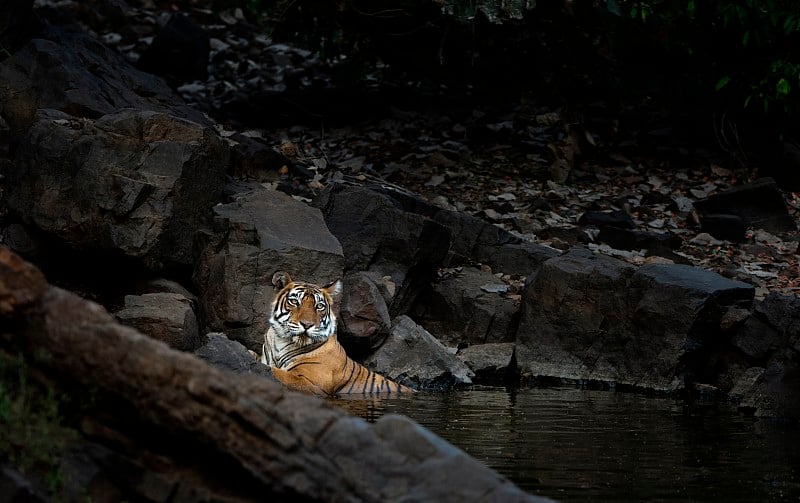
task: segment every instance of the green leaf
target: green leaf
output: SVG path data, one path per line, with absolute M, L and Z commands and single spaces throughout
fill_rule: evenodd
M 789 94 L 791 90 L 791 86 L 787 79 L 781 78 L 776 85 L 776 90 L 777 94 L 785 96 Z
M 717 91 L 721 90 L 724 87 L 730 82 L 731 78 L 730 76 L 724 76 L 716 83 L 715 90 Z

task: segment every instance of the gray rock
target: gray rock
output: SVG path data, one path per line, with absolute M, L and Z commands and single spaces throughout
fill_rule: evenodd
M 508 286 L 492 274 L 473 268 L 465 267 L 458 273 L 433 284 L 419 300 L 414 310 L 415 319 L 438 339 L 447 345 L 456 347 L 464 345 L 514 341 L 518 322 L 519 302 L 501 294 Z M 495 292 L 486 290 L 500 290 Z
M 365 366 L 396 381 L 418 388 L 431 389 L 445 389 L 472 383 L 473 372 L 459 359 L 429 333 L 407 316 L 401 315 L 394 320 L 389 337 L 379 349 L 363 361 Z
M 272 375 L 268 366 L 263 363 L 240 343 L 229 339 L 223 333 L 209 333 L 205 335 L 206 342 L 194 351 L 195 355 L 217 368 L 240 374 L 255 374 L 264 376 L 274 381 L 279 382 Z
M 740 329 L 736 331 L 730 340 L 731 344 L 739 350 L 751 363 L 762 365 L 766 364 L 768 356 L 781 347 L 785 347 L 786 341 L 773 327 L 755 317 L 749 317 Z
M 80 119 L 51 110 L 42 112 L 17 150 L 14 165 L 8 180 L 8 205 L 28 223 L 64 240 L 76 249 L 115 250 L 143 260 L 153 269 L 176 264 L 185 265 L 193 262 L 192 245 L 196 232 L 210 216 L 212 205 L 218 200 L 226 173 L 227 149 L 213 130 L 163 113 L 128 110 L 102 117 L 96 120 Z
M 450 266 L 476 262 L 488 265 L 496 272 L 525 276 L 534 275 L 543 262 L 560 254 L 557 250 L 522 240 L 499 227 L 472 216 L 448 210 L 440 210 L 433 215 L 434 220 L 448 228 L 453 236 L 450 252 Z
M 214 209 L 214 234 L 202 248 L 193 276 L 210 330 L 223 332 L 249 349 L 260 352 L 274 294 L 271 282 L 272 275 L 279 270 L 287 271 L 293 279 L 325 285 L 341 277 L 343 262 L 342 249 L 336 238 L 328 231 L 320 211 L 277 191 L 266 189 L 257 184 L 242 184 L 230 203 L 217 205 Z
M 116 312 L 115 316 L 121 323 L 134 328 L 151 337 L 161 341 L 178 350 L 191 351 L 198 347 L 199 343 L 198 323 L 194 312 L 191 300 L 182 295 L 173 293 L 150 293 L 141 295 L 126 295 L 124 299 L 124 308 Z
M 738 407 L 749 410 L 759 417 L 769 417 L 796 418 L 800 417 L 800 365 L 797 350 L 787 349 L 773 356 L 765 368 L 753 368 L 744 373 L 737 384 L 731 392 L 731 397 L 739 398 Z
M 784 197 L 773 179 L 765 177 L 710 196 L 706 199 L 695 202 L 695 206 L 702 214 L 731 215 L 741 219 L 745 227 L 754 227 L 776 233 L 797 231 L 797 224 L 788 212 Z M 715 236 L 714 232 L 708 231 Z
M 799 296 L 782 294 L 777 292 L 770 292 L 764 300 L 755 304 L 755 312 L 780 333 L 789 340 L 789 344 L 797 345 L 800 341 L 800 300 Z
M 145 111 L 158 111 L 208 126 L 212 125 L 201 113 L 187 106 L 161 79 L 133 68 L 124 57 L 86 34 L 49 27 L 0 64 L 0 112 L 15 133 L 22 136 L 32 124 L 39 109 L 55 109 L 80 118 L 96 118 L 129 108 Z
M 388 335 L 391 321 L 387 305 L 377 286 L 367 273 L 359 272 L 346 274 L 343 281 L 343 291 L 339 316 L 340 329 L 339 334 L 339 340 L 350 355 L 356 357 L 370 353 L 379 347 L 384 341 Z
M 515 378 L 518 379 L 516 374 L 515 343 L 489 343 L 487 344 L 478 344 L 467 347 L 458 351 L 456 356 L 462 360 L 475 374 L 477 378 L 490 380 Z
M 545 262 L 537 275 L 528 279 L 523 297 L 522 315 L 517 337 L 517 362 L 523 375 L 556 377 L 577 380 L 597 380 L 663 391 L 682 389 L 697 375 L 705 373 L 705 356 L 715 340 L 719 339 L 720 319 L 730 306 L 749 306 L 755 293 L 752 286 L 724 278 L 712 272 L 688 266 L 653 264 L 636 268 L 612 258 L 593 254 L 583 249 L 572 249 L 565 255 Z
M 397 286 L 397 291 L 389 308 L 390 314 L 395 315 L 407 312 L 421 290 L 434 279 L 436 270 L 446 257 L 450 242 L 450 234 L 446 228 L 424 216 L 404 212 L 396 201 L 389 197 L 366 188 L 341 185 L 329 185 L 312 204 L 321 209 L 330 230 L 341 242 L 344 253 L 346 271 L 367 271 L 390 277 Z

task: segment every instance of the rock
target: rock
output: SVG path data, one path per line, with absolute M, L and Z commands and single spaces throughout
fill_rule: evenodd
M 520 490 L 503 477 L 405 417 L 389 414 L 370 424 L 319 398 L 289 392 L 267 379 L 217 370 L 194 356 L 174 350 L 116 322 L 102 307 L 53 286 L 35 297 L 32 315 L 11 326 L 5 313 L 0 314 L 4 329 L 0 349 L 22 356 L 37 376 L 55 388 L 54 397 L 69 397 L 71 405 L 80 406 L 80 421 L 65 415 L 63 427 L 75 429 L 79 440 L 86 439 L 100 448 L 84 447 L 76 452 L 88 458 L 83 497 L 99 502 L 103 495 L 121 496 L 115 500 L 179 502 L 200 501 L 372 501 L 511 502 L 544 501 Z M 21 283 L 7 266 L 0 268 L 0 289 Z M 92 476 L 93 467 L 103 471 Z
M 328 231 L 320 211 L 277 191 L 266 189 L 257 184 L 243 184 L 235 185 L 236 192 L 232 197 L 232 202 L 214 207 L 214 233 L 201 248 L 193 276 L 209 329 L 222 332 L 250 349 L 260 353 L 273 299 L 272 275 L 279 270 L 287 271 L 293 279 L 324 285 L 341 278 L 343 262 L 342 247 L 334 236 Z
M 169 15 L 165 24 L 156 34 L 150 46 L 142 53 L 137 65 L 142 71 L 158 75 L 174 86 L 184 82 L 196 80 L 206 81 L 208 74 L 208 70 L 210 47 L 209 37 L 203 29 L 183 13 L 174 13 Z
M 340 330 L 338 334 L 341 343 L 352 357 L 359 359 L 377 349 L 384 341 L 388 335 L 391 321 L 387 305 L 377 286 L 367 273 L 359 272 L 346 274 L 343 280 L 343 291 L 339 316 Z
M 189 107 L 158 78 L 135 69 L 119 54 L 103 45 L 90 36 L 79 32 L 51 28 L 46 29 L 0 64 L 0 113 L 17 137 L 24 135 L 36 119 L 37 111 L 41 109 L 54 109 L 79 118 L 95 119 L 130 108 L 142 111 L 156 111 L 207 126 L 212 125 L 201 113 Z
M 712 195 L 705 199 L 695 202 L 695 206 L 703 215 L 718 214 L 735 216 L 740 218 L 746 227 L 753 227 L 776 233 L 797 231 L 797 226 L 788 212 L 785 200 L 775 181 L 771 178 L 761 178 L 752 182 Z
M 702 230 L 717 239 L 735 242 L 744 242 L 747 226 L 744 219 L 738 215 L 726 214 L 706 214 L 701 216 L 700 220 Z
M 741 328 L 737 330 L 730 340 L 731 344 L 735 347 L 753 364 L 765 365 L 767 357 L 781 347 L 785 347 L 786 341 L 776 330 L 756 317 L 752 316 L 746 320 Z
M 637 269 L 623 262 L 580 249 L 572 249 L 565 255 L 545 262 L 537 275 L 528 279 L 523 296 L 522 316 L 517 334 L 517 362 L 523 375 L 555 377 L 573 380 L 596 380 L 662 391 L 682 389 L 697 375 L 704 374 L 704 359 L 719 331 L 721 316 L 731 306 L 746 306 L 753 301 L 754 289 L 750 285 L 726 279 L 712 272 L 684 265 L 670 264 L 645 265 Z
M 124 308 L 114 313 L 116 318 L 122 323 L 135 329 L 157 340 L 164 342 L 173 348 L 184 351 L 192 351 L 198 347 L 199 343 L 198 323 L 190 299 L 180 294 L 170 293 L 150 293 L 142 295 L 126 295 L 124 299 Z
M 51 110 L 42 112 L 17 149 L 13 169 L 8 178 L 8 205 L 28 223 L 64 240 L 77 250 L 113 250 L 144 261 L 150 268 L 159 269 L 173 265 L 187 265 L 193 262 L 192 247 L 196 232 L 210 216 L 212 207 L 219 197 L 226 170 L 227 149 L 213 130 L 164 113 L 129 110 L 104 116 L 96 120 L 81 119 Z
M 452 211 L 440 210 L 432 218 L 449 229 L 453 238 L 450 253 L 449 265 L 453 266 L 476 262 L 489 265 L 494 271 L 525 276 L 535 274 L 542 262 L 560 254 L 557 250 L 534 243 L 522 240 L 501 228 L 469 215 Z
M 411 307 L 419 292 L 433 280 L 437 269 L 446 257 L 450 242 L 450 233 L 441 225 L 423 216 L 402 211 L 397 202 L 389 197 L 366 188 L 338 184 L 328 186 L 313 203 L 314 207 L 320 208 L 330 231 L 341 243 L 344 254 L 346 271 L 367 271 L 390 277 L 397 286 L 397 291 L 389 307 L 389 312 L 394 315 L 406 312 Z
M 458 386 L 471 384 L 474 374 L 467 366 L 429 333 L 407 316 L 401 315 L 394 320 L 389 337 L 379 349 L 363 361 L 365 366 L 398 382 L 420 389 L 447 389 Z
M 654 232 L 634 230 L 612 226 L 604 226 L 599 231 L 597 237 L 597 241 L 607 244 L 613 248 L 624 250 L 637 250 L 646 249 L 648 256 L 657 255 L 673 258 L 678 256 L 672 251 L 681 247 L 682 241 L 680 237 L 670 233 Z
M 293 165 L 292 161 L 262 140 L 238 133 L 231 136 L 228 140 L 231 145 L 231 169 L 234 176 L 241 179 L 250 179 L 262 182 L 271 182 L 278 179 L 280 170 L 284 167 L 288 169 Z
M 456 356 L 462 360 L 474 373 L 477 379 L 495 381 L 499 380 L 518 381 L 517 369 L 515 357 L 515 343 L 488 343 L 472 345 L 459 350 Z
M 519 302 L 498 293 L 486 292 L 486 285 L 509 287 L 492 274 L 473 268 L 465 267 L 458 273 L 433 284 L 419 300 L 415 306 L 414 313 L 416 320 L 440 341 L 449 346 L 458 347 L 465 345 L 514 341 L 518 322 Z
M 589 226 L 595 226 L 600 228 L 607 227 L 616 227 L 626 229 L 634 229 L 636 225 L 632 218 L 627 212 L 620 210 L 612 211 L 587 211 L 580 216 L 578 220 L 578 225 Z
M 265 365 L 240 343 L 229 339 L 223 333 L 209 333 L 205 335 L 206 342 L 193 352 L 194 354 L 216 368 L 226 370 L 238 374 L 255 374 L 267 377 L 274 382 L 280 382 L 273 377 L 269 366 Z
M 794 295 L 788 295 L 775 292 L 770 292 L 763 301 L 756 303 L 755 308 L 755 312 L 763 318 L 768 323 L 782 334 L 800 352 L 800 348 L 796 346 L 800 341 L 800 298 Z
M 796 350 L 787 350 L 780 352 L 772 358 L 766 368 L 753 368 L 744 373 L 737 384 L 731 392 L 731 396 L 735 398 L 741 397 L 738 404 L 740 408 L 750 410 L 758 417 L 777 417 L 797 419 L 800 415 L 800 364 Z

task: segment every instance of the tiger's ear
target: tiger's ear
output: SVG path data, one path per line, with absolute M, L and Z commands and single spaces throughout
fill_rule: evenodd
M 278 271 L 273 274 L 272 281 L 272 285 L 279 291 L 286 287 L 286 286 L 292 282 L 290 275 L 284 271 Z
M 331 298 L 334 304 L 338 305 L 341 299 L 343 289 L 342 280 L 337 280 L 332 283 L 327 285 L 322 288 Z

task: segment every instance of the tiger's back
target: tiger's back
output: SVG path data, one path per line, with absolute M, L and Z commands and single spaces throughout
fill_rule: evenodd
M 280 290 L 276 295 L 262 353 L 262 362 L 271 366 L 273 375 L 288 387 L 294 390 L 329 396 L 347 394 L 392 395 L 415 392 L 411 388 L 395 382 L 368 369 L 348 356 L 336 337 L 336 320 L 333 308 L 341 293 L 341 281 L 325 287 L 307 283 L 293 282 L 287 273 L 279 272 L 273 276 L 273 284 Z

